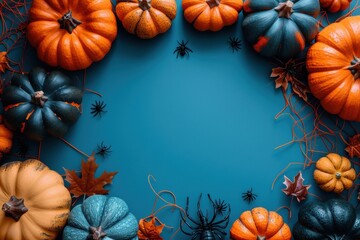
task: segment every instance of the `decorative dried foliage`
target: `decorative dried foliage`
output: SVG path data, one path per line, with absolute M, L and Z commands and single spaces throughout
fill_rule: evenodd
M 160 235 L 162 232 L 165 226 L 158 218 L 153 215 L 150 216 L 146 218 L 140 219 L 139 224 L 138 236 L 139 240 L 163 240 L 163 239 Z
M 349 155 L 350 159 L 351 158 L 355 157 L 360 158 L 360 134 L 355 134 L 357 135 L 352 136 L 349 140 L 348 146 L 345 149 L 345 150 Z
M 110 191 L 105 189 L 104 190 L 104 186 L 112 183 L 112 179 L 118 172 L 103 172 L 101 176 L 97 178 L 95 177 L 95 173 L 98 168 L 98 166 L 95 161 L 94 153 L 87 159 L 86 163 L 83 159 L 82 163 L 81 174 L 81 178 L 77 174 L 75 170 L 69 170 L 65 169 L 66 181 L 70 183 L 69 190 L 73 197 L 77 198 L 81 196 L 91 196 L 97 194 L 102 194 L 102 195 L 106 194 Z
M 301 171 L 294 177 L 294 181 L 291 181 L 288 177 L 284 176 L 285 181 L 283 183 L 286 187 L 286 188 L 281 190 L 288 196 L 292 196 L 296 197 L 297 201 L 300 202 L 306 199 L 306 195 L 308 194 L 308 189 L 312 186 L 310 185 L 305 185 L 303 184 L 304 180 Z

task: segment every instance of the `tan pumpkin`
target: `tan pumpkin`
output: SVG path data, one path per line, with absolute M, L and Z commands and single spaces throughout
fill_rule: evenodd
M 321 189 L 327 192 L 331 192 L 340 193 L 346 189 L 351 188 L 356 177 L 356 172 L 351 166 L 350 160 L 345 157 L 339 155 L 335 153 L 329 153 L 328 155 L 319 159 L 316 163 L 316 168 L 314 172 L 314 179 Z
M 119 0 L 116 6 L 116 13 L 126 31 L 132 34 L 135 34 L 139 37 L 143 39 L 148 39 L 153 38 L 159 34 L 165 32 L 169 30 L 172 24 L 172 20 L 176 17 L 177 6 L 175 0 Z
M 41 162 L 37 160 L 30 159 L 23 162 L 11 162 L 0 167 L 0 207 L 3 207 L 0 211 L 0 240 L 48 240 L 55 239 L 66 223 L 69 214 L 71 203 L 71 199 L 69 191 L 65 187 L 62 177 L 56 172 L 51 170 Z

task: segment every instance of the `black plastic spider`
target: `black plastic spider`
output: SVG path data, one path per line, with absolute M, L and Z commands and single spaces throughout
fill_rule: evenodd
M 104 110 L 106 106 L 106 104 L 102 101 L 95 101 L 95 103 L 90 106 L 92 106 L 91 109 L 92 110 L 91 113 L 93 116 L 94 117 L 99 116 L 101 117 L 103 113 L 108 112 Z
M 176 57 L 178 58 L 179 54 L 182 57 L 184 57 L 186 54 L 189 55 L 189 52 L 194 52 L 191 49 L 186 46 L 188 44 L 188 40 L 187 42 L 184 42 L 182 39 L 181 43 L 178 41 L 179 46 L 174 50 L 173 54 L 177 53 Z
M 229 46 L 232 50 L 233 52 L 238 51 L 242 49 L 242 41 L 237 37 L 230 37 L 228 41 L 229 45 Z
M 104 158 L 109 155 L 112 151 L 111 152 L 111 148 L 110 144 L 109 146 L 104 145 L 102 141 L 100 145 L 97 145 L 97 150 L 96 154 L 99 155 Z
M 221 239 L 228 234 L 224 231 L 229 223 L 229 218 L 231 210 L 229 204 L 227 205 L 228 211 L 223 219 L 217 220 L 218 213 L 216 210 L 216 205 L 211 198 L 209 194 L 208 195 L 209 200 L 212 204 L 213 208 L 213 215 L 209 221 L 207 213 L 205 217 L 201 209 L 200 205 L 201 197 L 201 193 L 197 205 L 197 216 L 199 221 L 194 220 L 188 213 L 189 203 L 189 198 L 187 198 L 186 208 L 184 217 L 182 212 L 180 213 L 182 221 L 180 224 L 180 228 L 183 233 L 191 237 L 191 239 L 210 240 L 215 240 L 216 238 Z M 190 233 L 183 229 L 183 222 L 192 232 Z M 192 225 L 187 222 L 188 219 Z
M 242 192 L 242 197 L 244 201 L 248 201 L 248 203 L 252 202 L 252 201 L 256 200 L 257 196 L 257 195 L 252 192 L 252 187 L 251 189 L 243 193 Z
M 222 215 L 223 215 L 223 214 L 227 209 L 228 206 L 227 205 L 224 200 L 218 199 L 219 200 L 215 200 L 215 207 L 217 214 Z

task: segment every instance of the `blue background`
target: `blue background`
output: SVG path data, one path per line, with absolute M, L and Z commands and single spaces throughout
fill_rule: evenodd
M 83 115 L 64 138 L 89 155 L 102 142 L 111 146 L 112 153 L 106 158 L 97 157 L 97 162 L 100 166 L 97 172 L 98 176 L 104 171 L 119 171 L 109 188 L 110 195 L 123 198 L 138 219 L 148 216 L 151 212 L 155 196 L 150 189 L 147 180 L 149 173 L 158 181 L 153 183 L 156 190 L 169 189 L 176 195 L 178 205 L 185 207 L 186 197 L 190 197 L 190 212 L 195 217 L 197 201 L 200 193 L 209 194 L 216 199 L 220 198 L 231 204 L 231 215 L 228 230 L 243 211 L 259 206 L 274 210 L 283 205 L 290 205 L 290 198 L 281 193 L 283 176 L 276 182 L 274 190 L 271 190 L 271 184 L 277 174 L 291 161 L 303 162 L 304 158 L 296 144 L 278 150 L 274 148 L 291 140 L 292 122 L 290 118 L 283 117 L 276 121 L 274 117 L 285 106 L 281 90 L 276 90 L 274 80 L 269 78 L 272 68 L 276 66 L 275 62 L 257 55 L 245 41 L 241 30 L 242 12 L 237 24 L 215 33 L 197 31 L 182 17 L 181 1 L 178 1 L 178 11 L 172 27 L 168 32 L 150 40 L 142 40 L 126 32 L 118 21 L 119 32 L 110 52 L 101 62 L 95 63 L 87 70 L 86 87 L 104 94 L 102 98 L 86 92 L 83 99 Z M 63 168 L 80 170 L 81 161 L 84 157 L 70 148 L 58 139 L 49 138 L 42 143 L 41 160 L 51 168 L 64 175 Z M 161 212 L 158 216 L 162 221 L 176 229 L 179 225 L 179 212 L 168 209 Z M 173 52 L 180 40 L 189 41 L 188 45 L 193 51 L 190 56 L 176 58 Z M 103 100 L 107 105 L 105 114 L 101 117 L 92 117 L 90 109 L 95 100 Z M 310 193 L 319 194 L 318 188 L 312 178 L 312 167 L 303 171 L 306 184 L 311 184 Z M 227 42 L 230 36 L 238 37 L 243 40 L 242 50 L 233 53 Z M 285 210 L 280 211 L 286 221 L 292 225 L 296 222 L 297 212 L 300 204 L 293 200 L 292 207 L 293 217 L 289 220 Z M 258 196 L 255 202 L 249 204 L 241 198 L 242 193 L 251 188 Z M 301 168 L 298 164 L 287 170 L 285 174 L 292 179 Z M 203 197 L 203 211 L 211 210 L 207 198 Z M 163 237 L 168 240 L 174 231 L 164 229 Z M 34 60 L 36 54 L 34 49 L 29 49 L 27 57 Z M 174 239 L 189 239 L 180 233 Z M 313 196 L 308 196 L 309 200 L 313 200 Z M 82 73 L 74 73 L 79 77 Z M 343 152 L 339 146 L 339 154 Z

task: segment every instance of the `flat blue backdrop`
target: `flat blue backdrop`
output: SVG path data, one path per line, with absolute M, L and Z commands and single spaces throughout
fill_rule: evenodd
M 190 197 L 190 211 L 195 217 L 197 201 L 200 193 L 209 194 L 216 199 L 220 198 L 231 204 L 231 216 L 228 228 L 243 211 L 260 205 L 274 211 L 281 206 L 290 204 L 290 199 L 281 192 L 283 176 L 276 182 L 274 190 L 271 190 L 271 184 L 277 174 L 291 161 L 303 161 L 303 157 L 297 144 L 278 150 L 274 148 L 290 140 L 292 121 L 285 117 L 275 120 L 275 116 L 282 108 L 284 104 L 281 90 L 276 90 L 273 79 L 268 78 L 272 68 L 276 66 L 272 61 L 257 55 L 245 41 L 241 30 L 242 12 L 237 24 L 215 33 L 196 31 L 183 17 L 181 2 L 178 0 L 178 11 L 172 27 L 168 32 L 150 40 L 141 40 L 127 33 L 118 21 L 119 32 L 110 52 L 101 62 L 95 63 L 87 70 L 86 87 L 104 94 L 102 98 L 86 92 L 83 101 L 83 115 L 64 138 L 89 155 L 96 150 L 97 144 L 111 145 L 112 154 L 105 158 L 98 157 L 97 162 L 100 166 L 97 173 L 104 171 L 119 171 L 109 188 L 110 195 L 123 198 L 138 219 L 148 216 L 151 212 L 155 197 L 148 184 L 147 178 L 150 173 L 158 180 L 153 183 L 156 190 L 169 189 L 176 195 L 178 205 L 185 207 L 186 197 Z M 42 143 L 41 159 L 51 168 L 63 174 L 63 168 L 80 170 L 82 156 L 57 139 L 48 139 Z M 168 209 L 161 212 L 158 216 L 162 221 L 176 229 L 179 225 L 179 212 Z M 102 100 L 107 104 L 106 113 L 100 118 L 94 118 L 90 113 L 91 104 L 97 100 Z M 193 51 L 190 56 L 176 58 L 173 52 L 180 40 L 189 41 L 188 45 Z M 238 37 L 244 41 L 241 51 L 232 53 L 227 41 L 230 36 Z M 312 184 L 311 193 L 319 194 L 318 188 L 312 178 L 312 168 L 303 171 L 307 184 Z M 292 226 L 296 221 L 299 205 L 295 200 L 292 204 L 293 217 L 289 220 L 286 211 L 279 211 Z M 258 196 L 255 201 L 249 204 L 241 199 L 241 194 L 251 188 Z M 284 173 L 292 179 L 302 166 L 294 166 Z M 203 197 L 203 212 L 207 208 L 211 210 L 207 199 Z M 168 239 L 174 231 L 164 230 L 163 238 Z M 28 57 L 35 58 L 35 51 L 31 48 L 28 52 Z M 174 239 L 189 239 L 179 232 Z M 315 199 L 309 195 L 309 200 Z

